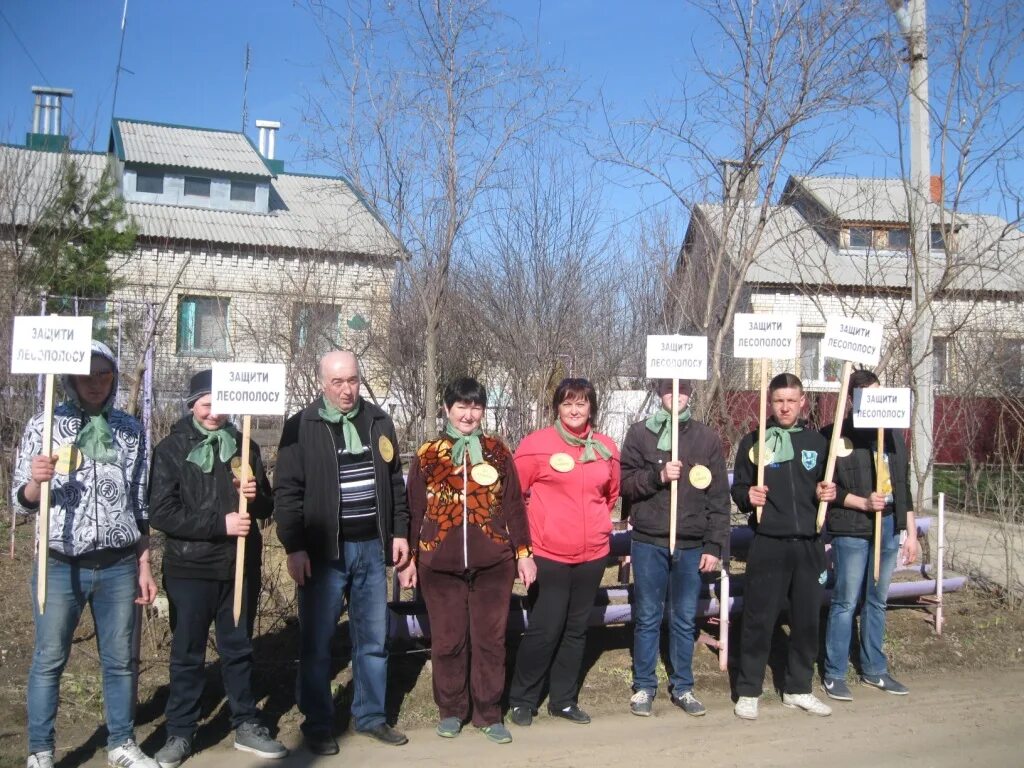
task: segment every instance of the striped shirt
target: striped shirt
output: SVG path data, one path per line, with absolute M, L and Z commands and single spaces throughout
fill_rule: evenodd
M 340 425 L 333 425 L 338 450 L 339 494 L 340 499 L 339 518 L 339 539 L 350 541 L 365 541 L 378 537 L 377 512 L 377 497 L 375 483 L 373 456 L 368 447 L 363 453 L 353 455 L 344 449 Z M 368 445 L 368 435 L 364 435 L 360 428 L 360 437 L 363 441 L 364 445 Z

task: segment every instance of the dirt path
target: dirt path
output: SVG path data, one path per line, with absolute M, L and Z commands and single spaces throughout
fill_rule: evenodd
M 410 731 L 410 744 L 400 748 L 385 748 L 361 736 L 349 735 L 341 743 L 342 754 L 333 758 L 316 758 L 301 748 L 275 766 L 338 765 L 382 768 L 426 765 L 475 768 L 533 765 L 561 768 L 606 768 L 614 765 L 679 766 L 695 760 L 713 766 L 794 766 L 840 768 L 861 768 L 865 766 L 1024 766 L 1019 718 L 1024 698 L 1024 671 L 959 673 L 949 676 L 907 678 L 913 694 L 901 699 L 858 686 L 853 690 L 857 701 L 837 708 L 832 718 L 818 718 L 782 708 L 777 699 L 763 701 L 759 721 L 742 723 L 733 716 L 728 698 L 716 693 L 705 698 L 710 713 L 702 719 L 691 719 L 659 698 L 653 718 L 641 719 L 622 712 L 598 715 L 590 726 L 577 726 L 541 716 L 530 729 L 513 729 L 514 743 L 496 746 L 470 728 L 455 740 L 441 740 L 429 730 Z M 242 756 L 226 742 L 189 760 L 185 767 L 268 768 L 268 763 Z

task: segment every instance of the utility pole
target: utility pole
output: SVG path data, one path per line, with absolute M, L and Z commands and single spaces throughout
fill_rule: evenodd
M 912 428 L 913 465 L 919 509 L 930 507 L 933 500 L 934 394 L 933 387 L 933 339 L 934 315 L 932 303 L 934 280 L 931 253 L 931 191 L 927 48 L 925 0 L 886 0 L 894 13 L 907 46 L 909 69 L 910 142 L 911 176 L 908 196 L 911 231 L 912 295 L 913 323 L 911 341 L 912 384 L 916 395 Z

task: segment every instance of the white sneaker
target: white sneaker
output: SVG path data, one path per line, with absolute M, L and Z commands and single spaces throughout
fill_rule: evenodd
M 160 768 L 157 762 L 144 754 L 139 746 L 132 740 L 128 740 L 116 748 L 108 750 L 107 755 L 108 765 L 118 768 Z
M 800 708 L 811 714 L 824 717 L 832 714 L 831 708 L 816 697 L 812 693 L 797 694 L 783 693 L 783 706 L 790 708 Z
M 54 764 L 53 760 L 54 756 L 53 751 L 48 750 L 34 753 L 29 755 L 27 759 L 27 768 L 53 768 Z
M 739 696 L 734 708 L 734 714 L 741 719 L 750 720 L 756 720 L 758 716 L 758 697 Z

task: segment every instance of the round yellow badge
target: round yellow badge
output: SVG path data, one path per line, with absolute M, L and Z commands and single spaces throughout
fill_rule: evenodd
M 844 436 L 837 447 L 836 456 L 840 458 L 844 458 L 850 456 L 853 452 L 854 448 L 851 440 Z
M 689 481 L 697 489 L 703 490 L 709 487 L 712 479 L 712 473 L 708 467 L 701 465 L 696 465 L 689 471 Z
M 242 478 L 242 469 L 241 458 L 238 456 L 234 456 L 230 461 L 230 465 L 232 473 L 240 482 Z M 253 473 L 250 466 L 249 476 L 252 477 Z
M 481 486 L 488 486 L 494 483 L 498 480 L 498 472 L 495 467 L 487 463 L 482 463 L 472 467 L 471 474 L 472 479 Z
M 55 473 L 63 475 L 69 475 L 81 466 L 83 459 L 81 453 L 74 444 L 69 443 L 61 446 L 57 453 L 57 462 L 55 468 Z
M 381 458 L 386 462 L 389 463 L 394 459 L 394 448 L 391 442 L 387 436 L 381 435 L 378 442 L 378 447 Z
M 552 455 L 549 460 L 549 465 L 555 470 L 562 473 L 567 473 L 573 470 L 576 464 L 575 460 L 570 455 L 560 452 Z
M 752 445 L 748 453 L 748 457 L 752 463 L 757 464 L 757 445 Z M 766 449 L 765 455 L 763 463 L 766 466 L 772 463 L 774 457 L 772 452 Z

